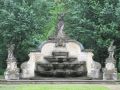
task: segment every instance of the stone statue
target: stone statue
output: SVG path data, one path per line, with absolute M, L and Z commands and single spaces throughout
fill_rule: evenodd
M 65 40 L 65 36 L 63 31 L 64 27 L 64 23 L 63 16 L 64 18 L 64 13 L 61 13 L 58 18 L 57 31 L 57 39 L 56 37 L 57 41 L 56 45 L 58 48 L 58 46 L 62 47 L 60 46 L 64 47 L 65 46 L 64 42 Z
M 116 46 L 113 46 L 114 41 L 112 41 L 108 49 L 109 54 L 109 58 L 114 58 L 114 52 L 116 48 Z
M 109 55 L 107 59 L 106 58 L 106 63 L 110 62 L 115 63 L 114 54 L 116 48 L 117 47 L 113 45 L 114 41 L 113 40 L 110 44 L 109 48 L 108 46 L 108 51 Z
M 14 44 L 6 46 L 8 47 L 8 56 L 7 61 L 9 62 L 11 60 L 15 61 L 16 59 L 13 54 L 14 49 L 15 45 L 16 44 Z
M 64 24 L 63 16 L 64 18 L 64 13 L 60 14 L 60 16 L 58 18 L 57 31 L 57 37 L 63 37 L 64 35 L 63 36 L 64 32 L 63 34 Z
M 115 67 L 115 61 L 114 56 L 114 52 L 116 48 L 113 44 L 114 42 L 113 40 L 108 48 L 108 51 L 109 55 L 107 59 L 106 58 L 105 67 L 103 70 L 103 80 L 117 80 L 117 69 Z
M 13 44 L 9 44 L 8 47 L 8 53 L 7 64 L 7 68 L 5 72 L 4 73 L 5 79 L 8 80 L 15 79 L 19 79 L 19 69 L 17 67 L 16 58 L 14 57 L 14 53 L 13 55 L 15 45 Z

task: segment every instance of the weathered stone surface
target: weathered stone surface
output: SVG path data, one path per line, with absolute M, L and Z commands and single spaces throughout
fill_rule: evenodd
M 100 76 L 100 71 L 101 67 L 100 63 L 96 62 L 92 63 L 92 65 L 91 72 L 89 73 L 89 77 L 95 78 L 99 78 Z
M 117 80 L 117 69 L 115 67 L 115 62 L 114 55 L 114 51 L 116 47 L 114 46 L 113 45 L 114 41 L 112 41 L 108 49 L 109 55 L 110 56 L 106 59 L 105 68 L 103 68 L 103 80 Z
M 8 46 L 8 52 L 7 65 L 6 71 L 4 73 L 5 79 L 8 80 L 15 79 L 19 79 L 19 69 L 17 67 L 16 59 L 13 54 L 14 49 L 14 45 L 12 44 Z
M 34 70 L 35 71 L 35 63 L 37 59 L 39 59 L 40 58 L 40 56 L 38 58 L 37 53 L 33 53 L 31 52 L 29 55 L 30 57 L 29 61 L 25 62 L 21 65 L 22 73 L 21 73 L 21 78 L 31 78 L 35 76 Z M 40 54 L 39 55 L 40 55 Z
M 97 78 L 99 78 L 99 73 L 101 66 L 100 64 L 96 62 L 92 59 L 93 55 L 93 53 L 91 52 L 83 52 L 82 49 L 83 49 L 80 44 L 80 42 L 78 45 L 78 42 L 66 41 L 68 42 L 65 42 L 66 47 L 58 47 L 54 46 L 57 44 L 53 42 L 49 42 L 43 45 L 40 51 L 42 52 L 31 52 L 29 56 L 30 56 L 30 60 L 27 62 L 25 63 L 28 65 L 24 66 L 26 65 L 21 66 L 26 68 L 23 69 L 22 67 L 23 72 L 22 75 L 23 78 L 28 78 L 33 77 L 35 76 L 35 72 L 34 71 L 36 67 L 36 65 L 35 67 L 36 63 L 47 63 L 47 62 L 44 57 L 52 55 L 52 52 L 57 51 L 55 52 L 59 51 L 57 52 L 64 52 L 62 51 L 68 52 L 70 56 L 73 56 L 77 58 L 77 61 L 84 61 L 86 62 L 87 74 L 88 77 Z M 24 74 L 26 73 L 24 72 L 30 72 L 28 73 Z

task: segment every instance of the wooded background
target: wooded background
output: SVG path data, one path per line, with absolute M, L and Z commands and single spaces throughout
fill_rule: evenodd
M 29 59 L 28 55 L 30 51 L 37 48 L 43 41 L 49 39 L 47 38 L 54 34 L 57 22 L 57 18 L 59 13 L 64 12 L 65 14 L 64 20 L 65 22 L 65 28 L 64 30 L 68 36 L 82 43 L 85 48 L 87 49 L 89 48 L 94 50 L 94 60 L 99 62 L 104 66 L 105 59 L 109 56 L 108 55 L 107 49 L 110 44 L 111 41 L 114 40 L 114 45 L 116 45 L 115 56 L 116 61 L 116 65 L 118 69 L 119 72 L 120 70 L 120 0 L 0 0 L 0 74 L 4 74 L 3 73 L 6 67 L 7 51 L 7 45 L 11 43 L 15 43 L 15 49 L 14 53 L 16 58 L 17 58 L 18 66 L 20 66 L 22 62 L 26 61 Z

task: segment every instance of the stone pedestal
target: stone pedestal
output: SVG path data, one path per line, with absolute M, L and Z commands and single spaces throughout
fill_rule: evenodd
M 117 73 L 110 73 L 110 74 L 106 72 L 104 72 L 103 75 L 103 80 L 117 80 Z
M 5 78 L 6 80 L 19 79 L 19 69 L 17 67 L 16 62 L 12 61 L 14 62 L 8 62 L 7 64 L 7 68 L 5 72 L 4 73 Z
M 104 68 L 103 69 L 103 80 L 117 80 L 117 68 L 115 68 L 113 63 L 107 63 L 106 67 Z

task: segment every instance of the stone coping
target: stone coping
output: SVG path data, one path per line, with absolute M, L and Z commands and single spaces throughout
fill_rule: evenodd
M 56 83 L 61 84 L 120 84 L 120 80 L 77 80 L 79 79 L 75 80 L 74 79 L 72 80 L 67 80 L 63 79 L 57 80 L 10 80 L 0 79 L 0 84 L 58 84 Z
M 47 81 L 45 82 L 49 81 L 47 82 L 52 81 L 59 82 L 59 81 L 63 82 L 62 81 L 68 82 L 67 81 L 80 82 L 120 82 L 120 80 L 94 80 L 96 79 L 92 80 L 78 80 L 78 78 L 76 79 L 72 78 L 74 79 L 46 79 L 32 80 L 33 79 L 29 80 L 31 79 L 26 79 L 14 80 L 10 80 L 0 79 L 0 82 L 40 82 Z

